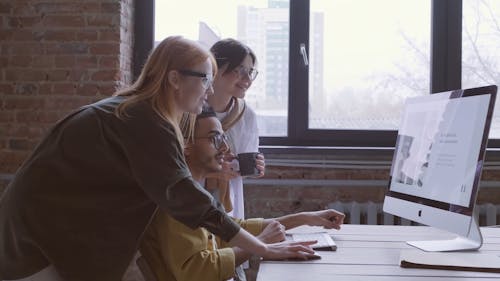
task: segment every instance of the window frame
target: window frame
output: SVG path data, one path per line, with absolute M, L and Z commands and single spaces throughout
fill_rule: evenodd
M 331 147 L 350 148 L 394 148 L 398 130 L 357 130 L 309 129 L 309 108 L 303 105 L 309 104 L 308 89 L 308 68 L 304 65 L 302 56 L 299 51 L 301 43 L 305 43 L 307 53 L 309 54 L 309 34 L 310 0 L 292 0 L 290 4 L 289 72 L 288 113 L 287 119 L 288 127 L 288 135 L 284 137 L 260 137 L 260 145 L 270 147 Z M 433 0 L 431 4 L 431 46 L 430 87 L 431 93 L 447 91 L 461 88 L 462 46 L 462 0 Z M 134 77 L 137 77 L 148 54 L 154 44 L 154 0 L 135 1 L 135 24 Z M 500 147 L 500 139 L 490 139 L 487 147 Z

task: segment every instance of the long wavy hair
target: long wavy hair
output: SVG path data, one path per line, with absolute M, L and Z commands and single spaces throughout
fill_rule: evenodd
M 115 93 L 116 96 L 127 96 L 126 100 L 119 105 L 115 113 L 121 119 L 127 118 L 127 108 L 139 102 L 146 101 L 150 103 L 153 109 L 158 116 L 171 124 L 176 132 L 176 136 L 180 144 L 184 145 L 183 136 L 180 128 L 181 116 L 174 116 L 176 103 L 174 98 L 175 90 L 168 81 L 168 73 L 173 70 L 188 69 L 209 59 L 212 61 L 212 65 L 214 76 L 217 71 L 217 66 L 213 55 L 201 45 L 194 41 L 178 36 L 172 36 L 166 38 L 154 48 L 148 57 L 137 80 L 129 87 Z

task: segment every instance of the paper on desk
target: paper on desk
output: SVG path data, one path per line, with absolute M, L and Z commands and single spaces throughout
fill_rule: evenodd
M 486 272 L 493 272 L 500 273 L 500 258 L 499 254 L 472 252 L 427 252 L 419 250 L 410 250 L 402 250 L 400 256 L 400 267 L 415 268 L 440 269 L 447 270 L 475 271 Z

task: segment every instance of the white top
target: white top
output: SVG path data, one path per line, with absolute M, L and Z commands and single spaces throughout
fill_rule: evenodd
M 241 118 L 227 131 L 224 133 L 227 135 L 232 153 L 236 154 L 248 152 L 257 152 L 259 145 L 259 135 L 257 123 L 257 115 L 246 103 L 246 107 Z M 242 176 L 239 176 L 229 181 L 231 203 L 233 204 L 233 211 L 229 212 L 232 217 L 243 219 L 244 217 L 244 209 L 243 186 Z M 216 113 L 217 118 L 221 120 L 231 111 L 231 107 L 227 112 L 220 113 Z

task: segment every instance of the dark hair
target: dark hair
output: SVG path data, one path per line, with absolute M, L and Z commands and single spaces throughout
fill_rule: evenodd
M 224 73 L 232 71 L 241 64 L 247 55 L 250 55 L 253 64 L 256 65 L 256 56 L 252 50 L 248 46 L 241 42 L 237 40 L 231 38 L 227 38 L 219 41 L 214 44 L 210 49 L 216 60 L 218 68 L 222 68 L 224 65 L 228 65 Z
M 180 129 L 185 140 L 193 141 L 195 128 L 196 126 L 196 122 L 200 119 L 212 117 L 216 118 L 216 114 L 212 107 L 206 104 L 207 105 L 203 105 L 201 113 L 196 115 L 196 114 L 185 112 L 184 113 L 181 119 L 180 124 Z

